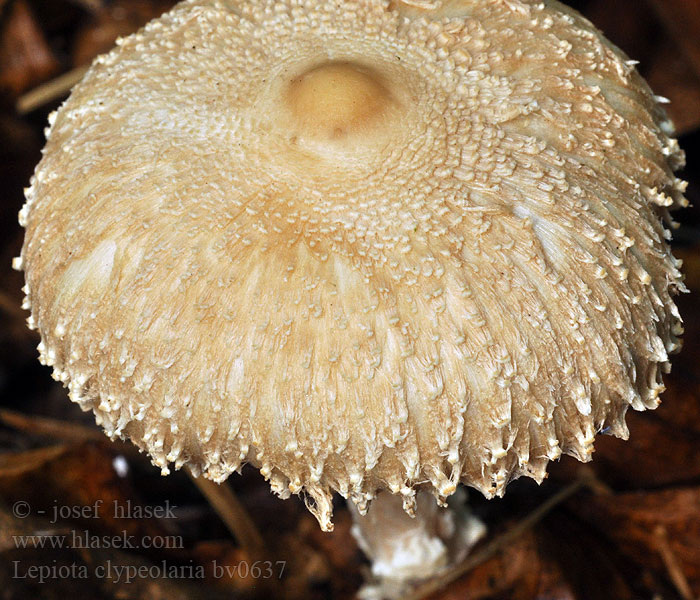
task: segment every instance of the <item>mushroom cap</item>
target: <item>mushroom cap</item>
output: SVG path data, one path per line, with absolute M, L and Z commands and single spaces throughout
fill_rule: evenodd
M 589 461 L 598 431 L 626 438 L 625 411 L 657 407 L 669 353 L 679 347 L 680 318 L 671 296 L 684 285 L 668 243 L 669 209 L 684 204 L 684 183 L 672 174 L 684 161 L 665 113 L 630 61 L 584 18 L 559 3 L 518 0 L 427 0 L 334 2 L 305 0 L 187 0 L 101 56 L 50 121 L 47 144 L 19 217 L 27 236 L 17 267 L 25 270 L 29 324 L 41 332 L 40 356 L 85 411 L 91 409 L 109 437 L 128 437 L 167 473 L 171 463 L 220 482 L 251 462 L 282 497 L 301 492 L 323 528 L 331 528 L 331 495 L 335 490 L 364 510 L 379 489 L 402 495 L 408 512 L 420 487 L 444 501 L 461 481 L 492 497 L 519 475 L 542 481 L 547 463 L 564 453 Z

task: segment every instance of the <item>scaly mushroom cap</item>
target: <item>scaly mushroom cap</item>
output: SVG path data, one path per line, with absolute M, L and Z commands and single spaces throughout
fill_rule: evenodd
M 324 528 L 331 528 L 331 493 L 336 490 L 363 509 L 380 488 L 402 495 L 410 512 L 417 487 L 428 488 L 442 500 L 462 481 L 493 497 L 521 474 L 542 480 L 547 462 L 564 452 L 588 461 L 597 431 L 626 437 L 625 411 L 656 407 L 669 352 L 678 348 L 680 318 L 671 297 L 683 284 L 667 242 L 668 208 L 683 204 L 683 183 L 672 174 L 684 161 L 662 109 L 631 63 L 584 18 L 559 4 L 517 0 L 408 1 L 188 0 L 100 58 L 51 121 L 44 157 L 38 166 L 21 215 L 27 237 L 17 267 L 25 269 L 30 323 L 41 332 L 40 355 L 85 411 L 91 408 L 109 436 L 130 438 L 167 473 L 170 462 L 221 482 L 245 463 L 256 465 L 281 497 L 301 492 Z

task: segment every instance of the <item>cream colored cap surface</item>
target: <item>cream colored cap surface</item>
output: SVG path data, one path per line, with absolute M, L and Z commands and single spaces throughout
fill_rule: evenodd
M 420 486 L 444 500 L 461 481 L 493 497 L 521 474 L 542 480 L 547 462 L 564 452 L 588 461 L 599 430 L 626 437 L 625 411 L 656 407 L 669 352 L 677 349 L 681 322 L 671 296 L 683 283 L 667 242 L 668 209 L 683 204 L 683 183 L 672 174 L 684 161 L 662 109 L 630 62 L 582 17 L 559 4 L 515 0 L 303 2 L 297 0 L 186 0 L 99 59 L 52 119 L 46 147 L 19 219 L 28 231 L 18 267 L 25 269 L 30 325 L 41 332 L 40 356 L 111 437 L 129 437 L 167 473 L 172 462 L 220 482 L 247 462 L 257 466 L 280 496 L 301 492 L 324 529 L 331 528 L 331 495 L 336 490 L 363 509 L 381 488 L 403 496 L 408 511 Z

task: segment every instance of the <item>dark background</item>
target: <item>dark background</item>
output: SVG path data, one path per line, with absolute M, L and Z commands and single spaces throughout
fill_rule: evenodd
M 248 471 L 230 481 L 266 541 L 265 559 L 288 561 L 283 578 L 272 582 L 251 577 L 213 578 L 210 563 L 234 565 L 253 560 L 250 550 L 238 544 L 186 475 L 179 473 L 165 479 L 127 444 L 110 443 L 93 425 L 93 418 L 68 401 L 65 391 L 36 360 L 38 338 L 25 327 L 26 314 L 20 309 L 22 276 L 10 269 L 11 258 L 18 255 L 23 236 L 16 215 L 23 203 L 22 191 L 39 159 L 47 116 L 63 100 L 59 77 L 89 63 L 95 55 L 109 49 L 118 35 L 126 35 L 173 5 L 163 0 L 0 0 L 0 599 L 72 598 L 350 598 L 361 582 L 364 565 L 349 532 L 349 514 L 339 502 L 334 534 L 323 534 L 297 499 L 283 502 L 274 498 L 256 473 Z M 546 518 L 434 598 L 553 600 L 700 598 L 700 312 L 696 293 L 678 300 L 686 324 L 685 349 L 675 360 L 662 407 L 653 413 L 629 414 L 630 442 L 601 437 L 589 473 L 596 478 L 595 492 L 581 492 L 554 510 Z M 700 292 L 700 0 L 581 0 L 567 3 L 583 12 L 634 60 L 657 94 L 670 98 L 669 110 L 689 160 L 683 176 L 690 182 L 688 194 L 693 206 L 675 215 L 682 224 L 674 236 L 674 252 L 684 260 L 688 288 Z M 504 500 L 486 502 L 472 492 L 475 509 L 490 526 L 489 538 L 516 525 L 531 510 L 579 475 L 580 465 L 570 458 L 552 466 L 550 479 L 540 487 L 529 481 L 515 482 Z M 100 535 L 179 536 L 182 548 L 151 550 L 84 549 L 80 550 L 19 549 L 13 536 L 41 531 L 58 534 L 85 529 Z M 142 577 L 130 584 L 92 577 L 57 577 L 38 584 L 36 577 L 17 577 L 31 566 L 74 567 L 113 564 L 147 566 L 163 562 L 181 566 L 207 565 L 206 579 Z M 93 506 L 96 500 L 127 502 L 140 506 L 177 504 L 176 519 L 135 518 L 118 521 L 107 513 L 96 519 L 71 515 L 52 524 L 47 519 L 53 506 Z M 28 502 L 33 514 L 20 520 L 11 511 L 16 502 Z M 46 83 L 60 84 L 32 106 L 27 104 Z

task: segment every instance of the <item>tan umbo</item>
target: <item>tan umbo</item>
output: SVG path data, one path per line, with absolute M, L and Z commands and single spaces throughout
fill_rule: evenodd
M 126 437 L 148 452 L 165 474 L 172 462 L 220 482 L 247 462 L 256 465 L 281 497 L 301 492 L 324 529 L 331 529 L 331 495 L 335 490 L 364 510 L 379 489 L 402 495 L 409 512 L 420 487 L 445 500 L 461 481 L 491 496 L 503 493 L 509 481 L 524 474 L 541 481 L 548 461 L 564 452 L 588 461 L 599 430 L 626 438 L 625 411 L 657 407 L 669 353 L 677 348 L 681 322 L 671 295 L 682 287 L 679 265 L 668 248 L 669 209 L 683 204 L 684 184 L 672 174 L 684 161 L 661 107 L 630 62 L 582 17 L 559 4 L 515 0 L 397 1 L 192 0 L 184 2 L 100 58 L 51 120 L 46 147 L 20 217 L 28 232 L 17 266 L 26 272 L 28 321 L 41 332 L 40 357 L 111 437 Z

